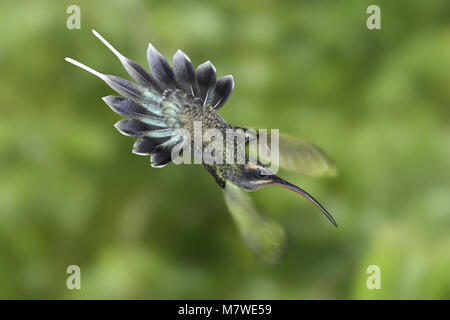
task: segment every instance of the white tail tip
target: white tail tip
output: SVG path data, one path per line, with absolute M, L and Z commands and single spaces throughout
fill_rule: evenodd
M 92 29 L 92 33 L 109 49 L 121 60 L 125 59 L 124 58 L 124 56 L 118 51 L 105 39 L 99 34 L 96 30 Z
M 66 57 L 65 60 L 70 63 L 93 74 L 102 79 L 106 78 L 105 77 L 105 75 L 83 64 L 73 59 Z

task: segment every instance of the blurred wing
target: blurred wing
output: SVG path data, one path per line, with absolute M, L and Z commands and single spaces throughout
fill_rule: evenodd
M 225 195 L 225 202 L 237 226 L 247 245 L 259 258 L 268 263 L 276 263 L 284 247 L 285 241 L 285 233 L 282 227 L 272 221 L 262 218 L 258 213 L 252 201 L 248 195 L 238 187 L 229 182 L 224 187 Z
M 282 168 L 294 172 L 313 177 L 320 177 L 327 176 L 331 177 L 337 175 L 337 168 L 333 160 L 320 148 L 304 140 L 285 134 L 279 133 L 279 152 L 278 165 Z M 264 163 L 268 163 L 270 160 L 272 141 L 271 142 L 272 137 L 268 134 L 267 143 L 260 145 L 264 148 L 266 152 L 258 152 L 258 159 Z M 255 136 L 250 136 L 249 140 L 255 139 Z M 262 143 L 264 139 L 259 139 L 258 143 Z M 254 157 L 256 155 L 250 154 Z

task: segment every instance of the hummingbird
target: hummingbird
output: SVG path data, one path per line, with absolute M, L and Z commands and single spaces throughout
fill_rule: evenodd
M 102 80 L 121 96 L 103 96 L 104 102 L 115 112 L 125 118 L 115 124 L 116 129 L 122 134 L 136 138 L 132 151 L 135 155 L 150 156 L 152 167 L 161 168 L 173 161 L 174 151 L 184 146 L 191 146 L 187 150 L 196 156 L 202 153 L 192 139 L 175 133 L 182 128 L 194 135 L 194 122 L 200 123 L 203 129 L 214 129 L 224 134 L 229 129 L 247 129 L 243 127 L 230 125 L 217 113 L 225 104 L 234 88 L 233 76 L 227 75 L 217 79 L 216 69 L 210 61 L 201 64 L 195 69 L 189 57 L 179 49 L 175 54 L 171 66 L 153 45 L 149 44 L 147 52 L 147 59 L 151 73 L 118 51 L 96 31 L 92 30 L 94 35 L 117 57 L 134 82 L 112 75 L 103 74 L 71 58 L 65 58 L 66 61 L 89 72 Z M 245 154 L 245 161 L 228 163 L 210 163 L 202 160 L 202 164 L 224 192 L 226 204 L 234 219 L 240 232 L 249 248 L 264 261 L 271 263 L 278 261 L 279 257 L 285 246 L 285 233 L 282 227 L 273 221 L 262 217 L 245 191 L 255 191 L 267 186 L 274 185 L 292 190 L 310 201 L 337 227 L 336 222 L 328 211 L 312 196 L 304 190 L 278 176 L 263 162 Z M 335 164 L 323 150 L 307 141 L 284 134 L 279 134 L 279 167 L 310 176 L 334 176 L 337 171 Z M 246 134 L 245 145 L 258 138 L 257 134 Z M 264 145 L 270 151 L 269 142 Z M 202 143 L 200 149 L 206 147 L 206 143 Z M 227 148 L 224 153 L 229 152 Z

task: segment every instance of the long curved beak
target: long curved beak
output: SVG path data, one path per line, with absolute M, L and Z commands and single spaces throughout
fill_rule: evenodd
M 324 215 L 332 222 L 335 227 L 337 227 L 337 224 L 334 219 L 321 204 L 305 191 L 302 189 L 288 182 L 277 176 L 274 176 L 273 180 L 273 184 L 275 184 L 288 189 L 292 190 L 301 195 L 310 201 L 319 208 Z

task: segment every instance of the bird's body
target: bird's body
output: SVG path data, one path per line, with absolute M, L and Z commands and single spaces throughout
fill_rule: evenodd
M 244 163 L 239 163 L 238 158 L 238 144 L 233 142 L 233 154 L 231 164 L 224 161 L 221 162 L 207 163 L 204 158 L 204 150 L 208 147 L 215 150 L 221 150 L 222 154 L 222 159 L 226 159 L 228 150 L 223 147 L 223 141 L 211 141 L 202 139 L 202 143 L 196 144 L 194 138 L 196 137 L 195 126 L 200 125 L 203 132 L 210 130 L 214 130 L 223 137 L 227 137 L 227 131 L 234 128 L 225 121 L 212 106 L 203 106 L 200 100 L 190 100 L 188 94 L 178 99 L 184 101 L 184 103 L 179 104 L 177 114 L 178 121 L 173 125 L 173 130 L 183 129 L 186 130 L 190 138 L 189 144 L 193 155 L 200 160 L 205 168 L 215 179 L 218 184 L 224 189 L 226 180 L 234 181 L 238 182 L 245 168 L 245 161 L 248 161 L 248 156 L 245 155 Z M 242 181 L 241 186 L 248 191 L 254 191 L 252 187 L 245 188 L 245 181 Z M 165 110 L 165 100 L 162 104 L 162 109 Z
M 173 92 L 167 91 L 167 97 L 163 101 L 161 105 L 162 113 L 168 117 L 172 114 L 172 106 L 175 105 L 177 110 L 175 114 L 177 119 L 173 124 L 172 128 L 174 132 L 180 129 L 186 130 L 190 137 L 190 141 L 186 141 L 190 146 L 191 151 L 194 156 L 201 161 L 205 168 L 216 180 L 221 187 L 224 187 L 226 176 L 233 176 L 232 173 L 237 171 L 239 164 L 235 161 L 231 164 L 223 163 L 217 163 L 211 164 L 205 163 L 203 156 L 203 152 L 206 147 L 214 148 L 216 150 L 220 149 L 220 141 L 206 141 L 202 139 L 201 143 L 196 144 L 194 140 L 196 136 L 195 126 L 200 124 L 202 131 L 215 130 L 225 137 L 228 129 L 232 128 L 218 113 L 212 106 L 203 106 L 202 100 L 196 99 L 191 99 L 191 95 L 177 91 Z M 222 148 L 223 153 L 222 158 L 226 159 L 226 149 Z M 234 161 L 237 156 L 237 145 L 235 144 Z M 170 100 L 172 96 L 177 97 L 174 102 Z
M 272 248 L 279 239 L 271 242 L 269 246 L 261 241 L 262 234 L 268 233 L 273 237 L 275 233 L 281 237 L 279 230 L 256 216 L 255 211 L 247 199 L 231 187 L 227 187 L 229 183 L 247 191 L 253 191 L 268 185 L 277 185 L 288 188 L 304 196 L 312 202 L 335 224 L 334 219 L 316 200 L 303 190 L 276 176 L 267 166 L 245 154 L 243 161 L 239 161 L 238 143 L 233 140 L 232 148 L 226 148 L 220 139 L 195 141 L 198 132 L 196 128 L 201 127 L 202 135 L 205 131 L 212 130 L 226 138 L 229 130 L 239 128 L 229 125 L 217 112 L 224 104 L 233 90 L 234 85 L 233 76 L 226 76 L 216 79 L 216 71 L 211 62 L 205 62 L 195 70 L 189 58 L 180 50 L 174 55 L 172 68 L 153 46 L 149 45 L 147 53 L 151 74 L 131 60 L 123 56 L 95 31 L 92 32 L 116 55 L 136 83 L 114 76 L 102 74 L 70 58 L 66 60 L 98 76 L 123 97 L 109 96 L 102 98 L 115 112 L 127 118 L 116 123 L 116 128 L 123 134 L 137 138 L 132 152 L 140 155 L 151 156 L 151 162 L 153 167 L 163 167 L 172 161 L 181 147 L 189 146 L 189 150 L 215 179 L 219 186 L 226 191 L 227 204 L 241 227 L 250 222 L 243 233 L 250 246 L 259 251 Z M 313 175 L 320 175 L 330 173 L 334 170 L 334 166 L 319 148 L 300 140 L 289 142 L 294 147 L 295 157 L 303 157 L 297 171 Z M 204 159 L 204 152 L 208 147 L 222 153 L 222 162 L 211 162 Z M 292 168 L 292 151 L 285 152 L 280 153 Z M 241 212 L 237 217 L 234 212 Z M 245 208 L 243 216 L 241 208 Z M 184 131 L 184 136 L 178 133 Z M 248 231 L 252 229 L 261 231 Z

